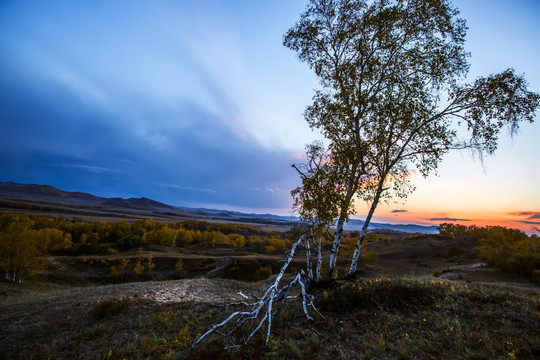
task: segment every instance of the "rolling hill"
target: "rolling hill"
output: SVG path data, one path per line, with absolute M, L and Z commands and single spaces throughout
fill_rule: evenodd
M 108 220 L 113 221 L 123 219 L 153 218 L 159 221 L 180 221 L 188 218 L 201 220 L 235 222 L 254 224 L 272 227 L 290 227 L 295 225 L 299 222 L 298 218 L 291 216 L 281 216 L 270 214 L 243 213 L 234 211 L 199 208 L 177 207 L 143 197 L 123 199 L 119 197 L 105 198 L 82 192 L 74 192 L 61 190 L 49 185 L 23 184 L 12 182 L 0 182 L 0 211 L 20 211 L 71 217 L 80 217 L 90 220 Z M 386 229 L 412 233 L 436 234 L 438 231 L 436 226 L 425 226 L 410 224 L 384 224 L 371 222 L 369 229 L 374 230 Z M 347 226 L 347 230 L 358 230 L 363 226 L 364 221 L 356 219 L 352 219 Z

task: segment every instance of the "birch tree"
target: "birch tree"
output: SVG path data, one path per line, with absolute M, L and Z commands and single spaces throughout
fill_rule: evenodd
M 368 202 L 370 206 L 350 264 L 349 275 L 354 275 L 362 246 L 369 224 L 378 204 L 382 201 L 397 197 L 405 198 L 415 189 L 410 182 L 410 172 L 415 170 L 426 176 L 436 170 L 444 154 L 453 149 L 474 149 L 480 154 L 491 154 L 496 150 L 499 133 L 504 126 L 514 135 L 521 122 L 532 122 L 539 103 L 539 95 L 527 90 L 527 81 L 512 69 L 480 78 L 471 83 L 465 83 L 469 66 L 467 60 L 469 55 L 464 48 L 466 29 L 465 21 L 458 17 L 459 12 L 445 0 L 426 1 L 422 0 L 311 0 L 300 20 L 284 36 L 284 45 L 297 52 L 298 58 L 309 66 L 320 79 L 321 89 L 316 92 L 311 105 L 306 108 L 305 117 L 311 127 L 320 131 L 329 142 L 330 151 L 340 150 L 335 157 L 347 166 L 334 167 L 334 171 L 343 171 L 335 179 L 344 179 L 345 187 L 337 187 L 343 192 L 345 201 L 341 203 L 329 268 L 335 267 L 334 247 L 339 247 L 346 212 L 355 198 Z M 460 127 L 468 133 L 467 137 L 458 137 Z
M 292 165 L 297 171 L 302 181 L 302 185 L 291 191 L 294 201 L 293 207 L 299 215 L 300 219 L 308 224 L 309 236 L 305 238 L 308 242 L 311 238 L 317 259 L 315 276 L 312 275 L 311 246 L 306 242 L 307 267 L 308 278 L 317 281 L 321 279 L 322 254 L 321 245 L 321 238 L 329 234 L 329 229 L 333 224 L 336 217 L 340 215 L 340 206 L 345 200 L 346 195 L 338 188 L 341 184 L 334 176 L 341 173 L 333 169 L 336 165 L 321 141 L 306 145 L 306 164 Z M 348 209 L 345 214 L 347 218 L 352 209 Z
M 311 0 L 299 21 L 284 35 L 284 45 L 297 53 L 299 59 L 307 64 L 320 79 L 321 89 L 316 92 L 305 112 L 306 122 L 326 138 L 327 146 L 317 143 L 308 145 L 306 163 L 295 165 L 303 184 L 292 192 L 296 209 L 314 232 L 326 229 L 336 220 L 336 229 L 329 260 L 329 271 L 335 270 L 344 225 L 354 211 L 354 199 L 366 201 L 370 206 L 349 267 L 349 275 L 354 275 L 367 230 L 378 203 L 396 198 L 406 198 L 415 188 L 410 182 L 410 171 L 419 171 L 424 177 L 435 171 L 444 154 L 453 149 L 474 149 L 480 154 L 491 154 L 496 150 L 499 133 L 505 125 L 515 134 L 521 122 L 532 122 L 540 101 L 540 96 L 527 90 L 527 84 L 524 78 L 511 69 L 466 83 L 468 53 L 464 49 L 466 29 L 465 22 L 446 0 Z M 193 346 L 215 332 L 229 336 L 246 323 L 254 325 L 243 345 L 265 326 L 267 343 L 269 338 L 273 319 L 288 300 L 300 299 L 305 316 L 311 319 L 310 313 L 318 313 L 308 289 L 312 263 L 308 260 L 308 275 L 302 270 L 291 281 L 281 284 L 283 276 L 298 248 L 304 245 L 310 258 L 309 242 L 304 235 L 293 244 L 278 275 L 260 296 L 249 303 L 244 293 L 236 304 L 246 309 L 235 312 L 202 335 Z M 288 296 L 293 285 L 300 288 L 298 296 Z M 460 126 L 469 134 L 466 138 L 457 136 Z

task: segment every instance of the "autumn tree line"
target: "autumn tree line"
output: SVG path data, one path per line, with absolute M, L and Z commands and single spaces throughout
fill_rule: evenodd
M 142 219 L 131 222 L 125 220 L 117 222 L 90 222 L 69 220 L 43 216 L 14 213 L 2 213 L 0 217 L 0 268 L 6 280 L 20 283 L 27 277 L 44 269 L 49 255 L 76 255 L 111 254 L 130 249 L 138 249 L 151 244 L 174 248 L 188 245 L 203 249 L 219 246 L 247 248 L 251 251 L 268 254 L 283 254 L 299 234 L 306 230 L 301 227 L 296 227 L 284 232 L 269 231 L 248 225 L 187 220 L 180 222 L 161 223 L 151 219 Z M 519 230 L 495 226 L 481 227 L 450 224 L 443 224 L 439 226 L 440 235 L 462 241 L 474 241 L 477 246 L 479 258 L 495 268 L 530 278 L 540 271 L 540 256 L 538 236 L 534 235 L 530 236 Z M 354 252 L 356 239 L 359 235 L 357 231 L 344 232 L 340 254 L 349 255 Z M 365 244 L 378 241 L 391 241 L 393 237 L 383 234 L 367 233 Z M 322 249 L 326 252 L 331 251 L 333 234 L 331 230 L 326 236 L 322 236 Z M 375 260 L 378 256 L 375 251 L 364 251 L 362 260 Z M 122 272 L 122 265 L 118 264 L 118 271 Z
M 491 266 L 502 271 L 534 279 L 536 281 L 540 281 L 540 238 L 536 235 L 529 236 L 525 233 L 519 230 L 498 226 L 488 226 L 484 227 L 472 226 L 467 226 L 456 224 L 447 223 L 439 225 L 439 234 L 460 241 L 472 241 L 476 242 L 479 258 Z
M 27 277 L 44 269 L 49 255 L 74 255 L 113 254 L 124 250 L 140 248 L 151 244 L 165 246 L 171 248 L 190 245 L 203 249 L 211 248 L 216 246 L 249 247 L 251 251 L 268 254 L 281 253 L 289 246 L 293 238 L 298 236 L 298 228 L 285 232 L 266 231 L 256 227 L 238 224 L 226 224 L 189 220 L 173 223 L 161 223 L 151 219 L 142 219 L 131 222 L 125 220 L 117 222 L 97 222 L 75 221 L 43 216 L 14 213 L 1 213 L 0 218 L 0 268 L 6 280 L 20 283 Z

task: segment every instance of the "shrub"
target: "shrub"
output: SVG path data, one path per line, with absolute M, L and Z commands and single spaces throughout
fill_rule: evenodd
M 122 258 L 118 264 L 117 266 L 113 264 L 110 268 L 111 272 L 111 275 L 116 277 L 117 276 L 123 278 L 127 275 L 128 269 L 127 269 L 130 262 L 130 260 L 126 258 Z
M 178 230 L 166 226 L 161 229 L 149 232 L 147 235 L 148 242 L 164 246 L 171 247 L 175 247 L 178 236 Z
M 233 246 L 238 247 L 244 247 L 246 243 L 245 237 L 243 235 L 237 234 L 229 234 L 228 236 L 230 244 Z
M 271 265 L 267 265 L 258 269 L 256 272 L 258 280 L 259 279 L 266 279 L 272 275 L 273 273 L 273 269 Z
M 372 250 L 368 251 L 366 251 L 361 253 L 361 260 L 364 261 L 368 262 L 370 261 L 374 261 L 378 260 L 379 256 L 377 252 L 378 251 Z
M 529 236 L 520 230 L 497 226 L 491 226 L 483 227 L 471 226 L 467 227 L 462 225 L 448 224 L 441 224 L 439 227 L 440 235 L 447 236 L 459 241 L 464 239 L 478 243 L 477 247 L 480 259 L 493 267 L 503 271 L 527 277 L 532 278 L 535 271 L 540 268 L 540 247 L 537 235 Z
M 90 243 L 86 242 L 79 245 L 75 252 L 77 254 L 98 254 L 102 252 L 106 252 L 106 247 L 104 247 L 99 244 L 95 243 Z
M 137 235 L 132 234 L 121 237 L 114 245 L 116 249 L 120 250 L 124 250 L 134 248 L 140 246 L 143 242 L 142 238 L 138 235 Z
M 113 298 L 97 302 L 92 309 L 90 313 L 93 318 L 97 319 L 101 319 L 115 315 L 120 313 L 127 309 L 131 304 L 132 300 L 126 297 L 119 298 L 115 297 Z
M 503 271 L 525 276 L 531 277 L 536 269 L 540 268 L 540 251 L 537 236 L 528 236 L 519 230 L 500 227 L 489 227 L 482 233 L 481 244 L 479 247 L 479 255 L 481 259 L 490 265 Z
M 26 216 L 4 214 L 0 219 L 0 268 L 4 273 L 4 278 L 10 281 L 20 283 L 27 277 L 33 274 L 44 270 L 46 263 L 47 248 L 51 239 L 47 231 L 32 229 L 33 221 Z
M 140 261 L 136 261 L 138 262 L 134 265 L 133 272 L 137 275 L 141 275 L 143 272 L 145 268 L 144 265 L 142 265 Z
M 175 264 L 175 270 L 179 275 L 182 272 L 183 268 L 183 263 L 182 259 L 178 259 L 178 260 Z
M 444 223 L 439 225 L 438 229 L 441 236 L 447 236 L 452 238 L 456 240 L 460 240 L 464 239 L 467 235 L 471 228 L 463 225 L 448 223 Z
M 377 279 L 348 284 L 325 291 L 319 299 L 317 306 L 319 310 L 330 311 L 338 313 L 346 313 L 357 309 L 368 310 L 372 309 L 399 312 L 409 312 L 417 310 L 419 306 L 432 306 L 437 300 L 446 297 L 447 290 L 445 286 L 436 286 L 416 281 L 398 280 L 393 280 L 385 278 Z

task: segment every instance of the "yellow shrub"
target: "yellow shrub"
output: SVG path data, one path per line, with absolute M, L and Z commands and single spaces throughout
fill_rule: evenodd
M 238 247 L 244 247 L 246 243 L 245 237 L 243 235 L 237 234 L 229 234 L 228 236 L 230 244 L 233 246 Z
M 183 263 L 182 259 L 178 259 L 178 260 L 175 265 L 175 270 L 177 273 L 181 273 L 183 269 Z
M 372 251 L 366 251 L 362 253 L 361 254 L 361 260 L 364 261 L 368 262 L 370 261 L 374 261 L 378 260 L 379 256 L 377 252 L 374 250 L 370 250 Z

